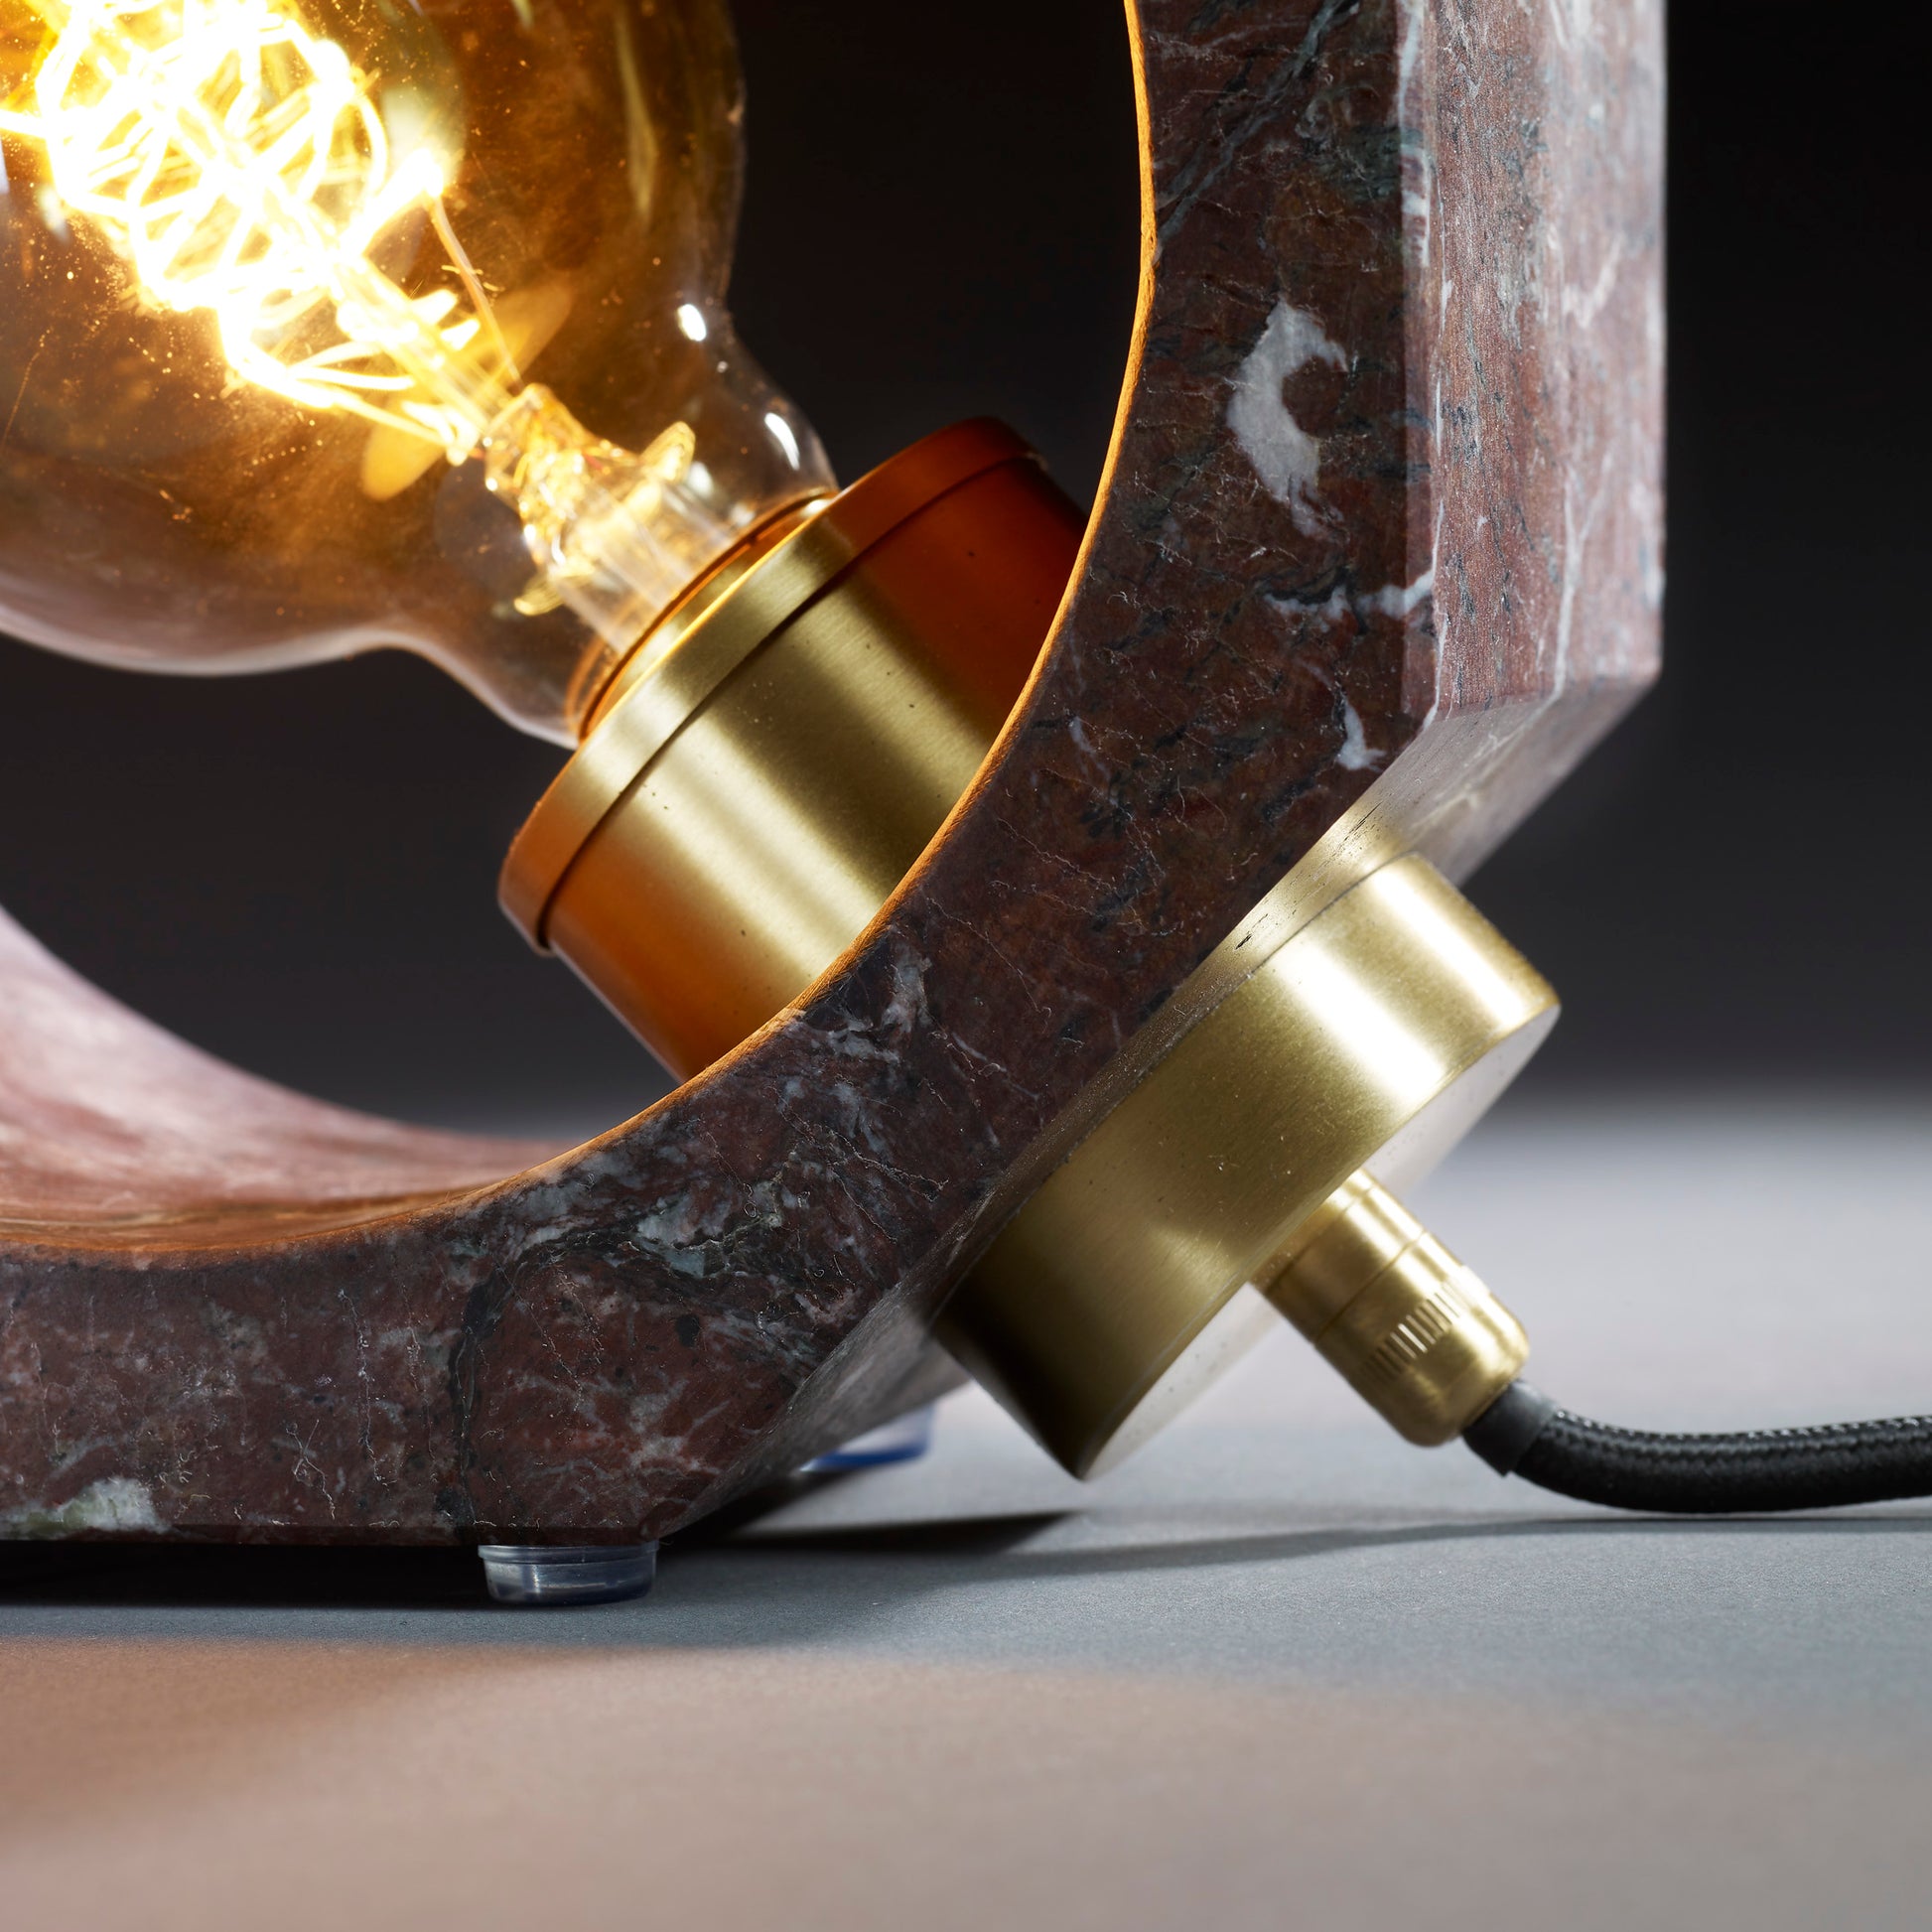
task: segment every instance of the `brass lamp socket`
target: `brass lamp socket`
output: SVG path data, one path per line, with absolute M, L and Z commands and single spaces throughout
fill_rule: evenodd
M 709 1066 L 794 1000 L 859 936 L 966 792 L 1033 669 L 1076 561 L 1085 519 L 1010 429 L 979 419 L 925 437 L 829 500 L 807 506 L 749 538 L 640 643 L 604 692 L 582 744 L 516 837 L 499 882 L 503 907 L 537 947 L 561 954 L 680 1078 Z

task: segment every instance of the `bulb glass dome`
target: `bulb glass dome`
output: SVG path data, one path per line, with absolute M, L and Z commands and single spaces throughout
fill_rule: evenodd
M 434 658 L 523 729 L 570 744 L 611 671 L 659 614 L 750 529 L 833 485 L 818 440 L 736 341 L 724 299 L 739 195 L 741 99 L 735 41 L 717 0 L 0 0 L 0 626 L 57 650 L 129 667 L 201 673 L 268 669 L 393 644 Z

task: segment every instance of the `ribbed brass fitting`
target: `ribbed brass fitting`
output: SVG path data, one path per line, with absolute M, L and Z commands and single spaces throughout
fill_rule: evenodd
M 1454 1440 L 1518 1377 L 1529 1352 L 1522 1326 L 1484 1285 L 1368 1173 L 1358 1172 L 1303 1224 L 1263 1290 L 1269 1300 L 1373 1408 L 1409 1442 L 1429 1448 Z

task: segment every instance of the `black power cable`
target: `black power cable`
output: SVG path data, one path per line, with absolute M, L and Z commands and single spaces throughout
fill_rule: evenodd
M 1932 1494 L 1932 1416 L 1784 1430 L 1695 1435 L 1656 1434 L 1615 1428 L 1570 1414 L 1525 1382 L 1517 1381 L 1464 1432 L 1463 1441 L 1495 1469 L 1576 1499 L 1639 1511 L 1682 1513 L 1765 1512 L 1835 1507 Z

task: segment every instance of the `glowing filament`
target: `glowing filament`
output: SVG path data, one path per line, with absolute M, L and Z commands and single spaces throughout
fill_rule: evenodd
M 29 110 L 0 109 L 0 128 L 44 144 L 54 189 L 68 208 L 90 219 L 157 306 L 178 313 L 211 311 L 226 359 L 239 376 L 315 410 L 345 409 L 467 455 L 507 394 L 458 359 L 492 319 L 443 212 L 446 162 L 426 146 L 398 158 L 370 97 L 371 82 L 340 48 L 267 0 L 34 0 L 53 32 L 32 82 Z M 371 259 L 379 243 L 410 217 L 430 220 L 444 239 L 476 305 L 465 314 L 453 290 L 410 299 Z
M 211 312 L 226 360 L 239 377 L 316 411 L 347 411 L 462 461 L 481 450 L 487 486 L 515 506 L 537 574 L 516 605 L 529 615 L 567 604 L 608 642 L 622 647 L 731 540 L 729 530 L 686 484 L 696 444 L 687 424 L 672 423 L 637 456 L 593 436 L 546 387 L 523 383 L 495 315 L 452 228 L 442 200 L 451 163 L 424 146 L 397 157 L 371 97 L 374 80 L 277 0 L 29 0 L 50 31 L 23 106 L 0 107 L 0 130 L 42 143 L 58 203 L 92 223 L 154 305 L 174 313 Z M 411 299 L 376 262 L 380 253 L 407 254 L 412 219 L 434 227 L 470 301 L 447 289 Z M 364 457 L 364 488 L 385 496 L 421 473 L 375 437 Z

